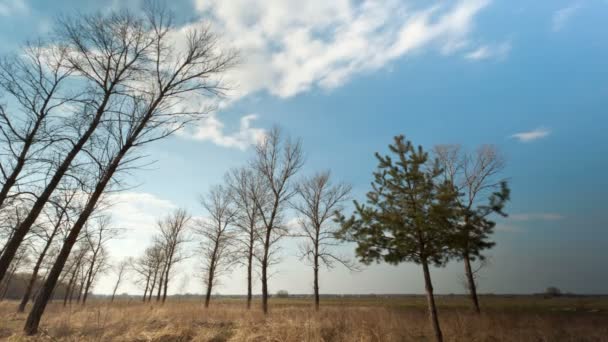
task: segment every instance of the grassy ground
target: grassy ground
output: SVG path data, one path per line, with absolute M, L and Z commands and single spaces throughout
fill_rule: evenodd
M 257 303 L 252 311 L 245 310 L 243 300 L 225 299 L 217 301 L 206 311 L 198 301 L 168 301 L 165 305 L 143 304 L 137 301 L 120 301 L 113 304 L 95 300 L 84 306 L 75 305 L 65 308 L 58 302 L 49 306 L 43 319 L 40 335 L 32 338 L 22 337 L 21 332 L 26 314 L 15 314 L 16 302 L 0 302 L 0 339 L 12 341 L 268 341 L 426 341 L 431 339 L 423 296 L 392 298 L 326 298 L 319 313 L 313 312 L 309 299 L 282 299 L 274 298 L 270 301 L 271 311 L 267 318 L 262 314 Z M 440 320 L 446 341 L 608 341 L 608 298 L 550 298 L 523 296 L 490 296 L 482 298 L 483 314 L 479 317 L 470 312 L 466 298 L 459 296 L 442 296 L 438 298 Z

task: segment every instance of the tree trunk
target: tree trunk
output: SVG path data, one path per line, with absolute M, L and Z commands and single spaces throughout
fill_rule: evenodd
M 116 284 L 114 288 L 112 293 L 111 302 L 113 302 L 115 297 L 115 295 L 119 286 L 120 282 L 120 279 L 118 279 Z
M 314 269 L 314 285 L 315 307 L 315 311 L 319 311 L 320 298 L 319 297 L 319 283 L 318 279 L 319 275 L 319 248 L 318 250 L 319 244 L 319 229 L 317 229 L 316 232 L 315 249 L 313 271 Z
M 165 274 L 164 281 L 164 289 L 162 299 L 162 303 L 164 304 L 166 300 L 168 289 L 169 275 L 170 267 L 167 267 L 167 270 Z
M 154 289 L 155 288 L 158 274 L 158 269 L 156 269 L 154 275 L 149 291 L 148 298 L 148 302 L 151 302 L 151 299 L 153 295 Z
M 247 279 L 247 307 L 248 311 L 251 307 L 252 297 L 252 269 L 253 255 L 253 251 L 252 244 L 250 244 L 250 246 L 248 258 Z
M 156 302 L 158 302 L 160 301 L 163 287 L 164 275 L 164 269 L 162 273 L 161 271 L 161 276 L 158 284 L 158 288 L 156 298 Z
M 29 300 L 34 286 L 38 276 L 39 269 L 42 263 L 48 249 L 52 241 L 52 237 L 47 242 L 45 246 L 39 256 L 34 267 L 33 271 L 19 306 L 17 311 L 21 313 L 24 312 L 26 306 Z
M 428 307 L 430 319 L 434 334 L 436 342 L 442 342 L 443 338 L 439 322 L 434 298 L 433 291 L 432 283 L 429 269 L 427 261 L 423 260 L 422 264 L 423 268 Z
M 474 310 L 478 314 L 480 314 L 480 308 L 478 299 L 476 286 L 471 266 L 470 257 L 468 253 L 465 253 L 463 257 L 465 265 L 465 271 L 467 279 L 470 297 L 473 303 Z
M 315 306 L 315 311 L 319 311 L 320 300 L 319 295 L 319 291 L 318 272 L 318 266 L 315 266 L 314 269 L 314 286 Z
M 37 333 L 39 323 L 53 290 L 56 285 L 64 266 L 79 235 L 81 230 L 93 212 L 105 188 L 111 179 L 126 151 L 121 150 L 119 154 L 113 159 L 108 168 L 99 182 L 80 215 L 72 227 L 59 253 L 40 294 L 37 299 L 27 319 L 24 329 L 25 335 L 32 335 Z
M 146 283 L 144 293 L 143 295 L 142 302 L 146 303 L 146 297 L 148 290 L 151 275 L 149 273 L 146 279 Z
M 209 282 L 207 288 L 205 302 L 205 308 L 208 308 L 209 306 L 210 301 L 211 297 L 213 282 L 213 276 L 210 275 L 208 281 Z

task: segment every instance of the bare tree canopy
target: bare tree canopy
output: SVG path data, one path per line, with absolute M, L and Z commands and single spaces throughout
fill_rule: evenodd
M 234 241 L 235 235 L 234 224 L 237 213 L 230 193 L 222 184 L 212 187 L 207 196 L 202 196 L 200 201 L 207 214 L 205 218 L 197 220 L 195 231 L 202 239 L 200 247 L 202 262 L 203 279 L 206 287 L 205 307 L 208 307 L 214 285 L 218 285 L 218 280 L 220 276 L 229 271 L 229 267 L 234 263 L 235 257 L 231 254 L 234 248 Z
M 251 169 L 246 167 L 241 167 L 230 171 L 226 176 L 226 182 L 233 202 L 235 207 L 235 214 L 234 223 L 240 232 L 235 237 L 241 247 L 236 250 L 237 255 L 236 262 L 241 263 L 247 268 L 247 309 L 251 308 L 253 280 L 253 264 L 257 247 L 260 242 L 260 236 L 262 224 L 260 211 L 256 205 L 256 200 L 263 201 L 264 190 L 262 181 L 258 174 Z
M 313 267 L 314 281 L 315 309 L 319 310 L 319 270 L 321 266 L 332 268 L 338 263 L 351 270 L 355 270 L 356 266 L 352 261 L 333 250 L 340 243 L 336 236 L 340 227 L 334 224 L 332 219 L 336 213 L 340 213 L 343 209 L 343 204 L 352 189 L 349 185 L 343 183 L 332 185 L 329 171 L 326 171 L 304 179 L 296 186 L 297 197 L 291 204 L 298 214 L 299 235 L 305 239 L 304 243 L 300 245 L 301 258 L 306 260 Z
M 490 218 L 491 214 L 506 215 L 503 210 L 506 203 L 510 197 L 510 190 L 505 179 L 500 176 L 505 166 L 505 160 L 496 147 L 489 145 L 480 146 L 474 153 L 469 153 L 457 145 L 439 145 L 434 148 L 434 153 L 444 171 L 445 179 L 452 183 L 459 194 L 457 201 L 460 208 L 460 219 L 456 221 L 455 230 L 455 235 L 452 241 L 452 248 L 457 258 L 463 260 L 465 267 L 465 273 L 473 306 L 476 312 L 480 312 L 475 275 L 471 263 L 478 259 L 483 261 L 484 257 L 482 252 L 493 247 L 495 243 L 490 240 L 495 224 Z
M 252 189 L 251 194 L 255 193 L 254 202 L 260 213 L 263 229 L 260 235 L 261 251 L 257 256 L 260 260 L 261 265 L 262 297 L 262 306 L 264 313 L 268 313 L 268 268 L 276 251 L 276 242 L 286 234 L 287 228 L 284 220 L 283 213 L 295 192 L 292 180 L 304 163 L 300 140 L 294 141 L 284 136 L 279 128 L 274 127 L 256 147 L 252 167 L 261 181 L 263 190 L 257 193 Z

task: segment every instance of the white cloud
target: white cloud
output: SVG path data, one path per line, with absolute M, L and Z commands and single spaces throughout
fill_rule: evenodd
M 376 70 L 399 58 L 424 49 L 435 49 L 444 54 L 455 54 L 470 46 L 468 37 L 472 29 L 475 16 L 488 4 L 490 0 L 457 0 L 423 7 L 397 0 L 378 1 L 372 0 L 357 1 L 353 0 L 311 0 L 307 1 L 293 0 L 194 0 L 201 18 L 208 19 L 227 44 L 240 52 L 241 58 L 240 64 L 224 76 L 222 80 L 234 88 L 220 109 L 239 99 L 262 91 L 283 98 L 290 97 L 316 88 L 331 89 L 341 86 L 355 75 Z M 256 116 L 248 115 L 241 119 L 239 131 L 232 133 L 224 133 L 224 126 L 216 112 L 182 135 L 193 139 L 210 141 L 221 146 L 243 149 L 262 138 L 264 130 L 250 126 Z M 194 23 L 174 31 L 177 49 L 180 44 L 180 36 L 199 23 Z
M 18 14 L 23 14 L 28 12 L 29 8 L 25 1 L 26 0 L 0 0 L 0 16 L 8 16 Z
M 243 150 L 249 146 L 262 140 L 265 133 L 264 129 L 252 127 L 251 123 L 257 119 L 257 115 L 251 114 L 243 116 L 240 120 L 240 125 L 237 132 L 226 134 L 224 131 L 224 124 L 218 119 L 216 114 L 212 113 L 192 129 L 179 132 L 183 136 L 197 140 L 206 141 L 210 141 L 220 146 L 232 148 L 237 148 Z
M 555 221 L 564 219 L 564 216 L 558 213 L 521 213 L 509 215 L 509 219 L 512 221 L 522 222 L 527 221 Z
M 521 132 L 511 135 L 511 138 L 515 138 L 521 142 L 530 142 L 546 137 L 551 133 L 550 130 L 549 130 L 545 128 L 541 127 L 530 131 Z
M 507 56 L 511 49 L 511 42 L 504 42 L 496 45 L 485 45 L 481 46 L 465 55 L 466 60 L 467 59 L 476 61 L 481 60 L 489 59 L 491 58 L 501 60 Z
M 553 31 L 560 31 L 571 18 L 574 15 L 582 8 L 582 3 L 575 3 L 563 8 L 558 10 L 553 14 L 552 21 L 552 27 Z
M 149 240 L 157 229 L 157 220 L 178 207 L 170 201 L 162 199 L 150 193 L 127 191 L 125 192 L 112 193 L 105 196 L 104 203 L 111 205 L 105 210 L 112 216 L 112 221 L 118 228 L 125 229 L 117 239 L 113 239 L 110 244 L 111 255 L 118 259 L 128 256 L 139 256 L 149 244 Z
M 431 5 L 423 8 L 397 0 L 382 1 L 320 0 L 301 1 L 297 0 L 236 0 L 232 1 L 210 0 L 196 0 L 197 9 L 205 16 L 211 16 L 215 28 L 242 53 L 243 63 L 227 77 L 238 85 L 237 97 L 264 90 L 278 97 L 289 97 L 309 90 L 314 87 L 329 89 L 342 85 L 356 74 L 375 70 L 398 58 L 426 48 L 435 48 L 445 53 L 454 53 L 466 46 L 475 16 L 488 4 L 488 0 L 461 0 Z

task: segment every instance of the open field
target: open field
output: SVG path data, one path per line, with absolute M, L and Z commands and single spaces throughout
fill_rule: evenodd
M 143 304 L 138 301 L 119 301 L 112 304 L 101 300 L 89 302 L 85 307 L 74 305 L 65 308 L 59 303 L 51 303 L 44 316 L 39 337 L 25 338 L 20 334 L 26 315 L 15 313 L 16 302 L 0 302 L 0 339 L 12 341 L 281 341 L 426 341 L 431 339 L 424 299 L 421 295 L 384 298 L 326 298 L 319 313 L 314 312 L 309 300 L 272 298 L 270 302 L 271 312 L 265 319 L 256 302 L 250 312 L 245 311 L 243 300 L 225 299 L 217 301 L 206 311 L 198 301 L 168 301 L 165 305 Z M 459 296 L 438 296 L 441 323 L 446 341 L 608 341 L 608 297 L 545 298 L 528 296 L 487 296 L 481 298 L 484 312 L 479 318 L 467 309 L 467 298 Z

